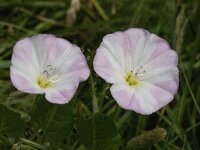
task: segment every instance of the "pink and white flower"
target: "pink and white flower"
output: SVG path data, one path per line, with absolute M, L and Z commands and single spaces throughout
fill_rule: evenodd
M 86 60 L 79 47 L 71 43 L 66 40 L 47 34 L 40 34 L 35 36 L 34 36 L 23 39 L 17 42 L 13 49 L 12 62 L 10 69 L 10 75 L 12 82 L 17 89 L 24 92 L 31 93 L 44 93 L 47 100 L 52 103 L 63 104 L 69 102 L 75 93 L 80 82 L 86 80 L 89 76 L 90 72 Z
M 93 63 L 95 71 L 97 74 L 109 83 L 113 84 L 110 89 L 111 93 L 113 97 L 122 108 L 130 110 L 133 110 L 138 113 L 145 114 L 150 114 L 158 110 L 170 102 L 173 98 L 178 89 L 179 79 L 179 72 L 177 66 L 178 61 L 178 57 L 176 52 L 170 48 L 169 44 L 163 39 L 154 34 L 151 34 L 147 31 L 143 29 L 132 28 L 123 32 L 116 32 L 112 34 L 106 35 L 103 39 L 103 41 L 97 50 L 95 58 Z

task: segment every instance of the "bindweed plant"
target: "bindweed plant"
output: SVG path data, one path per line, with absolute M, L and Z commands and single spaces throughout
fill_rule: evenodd
M 119 134 L 113 122 L 106 116 L 101 113 L 94 113 L 88 120 L 77 118 L 74 123 L 73 102 L 69 104 L 77 89 L 80 81 L 88 80 L 89 74 L 89 69 L 85 58 L 79 48 L 66 40 L 50 35 L 45 34 L 35 35 L 35 36 L 23 39 L 16 43 L 13 49 L 10 70 L 10 77 L 13 84 L 17 89 L 23 92 L 35 94 L 46 94 L 42 99 L 37 97 L 31 118 L 36 121 L 47 139 L 50 149 L 55 149 L 59 148 L 64 140 L 70 136 L 70 131 L 74 125 L 80 140 L 87 149 L 95 150 L 97 149 L 112 150 L 119 148 L 120 140 Z M 111 88 L 111 93 L 113 97 L 122 108 L 133 110 L 142 114 L 151 114 L 167 104 L 171 101 L 178 88 L 178 71 L 177 67 L 178 57 L 175 51 L 171 50 L 167 42 L 155 35 L 151 34 L 147 31 L 142 29 L 129 29 L 129 30 L 108 35 L 104 38 L 102 43 L 98 50 L 94 60 L 94 68 L 97 73 L 108 82 L 114 84 Z M 161 139 L 155 135 L 159 134 L 159 129 L 157 134 L 140 136 L 137 138 L 138 142 L 130 142 L 127 149 L 139 149 L 136 145 L 141 141 L 145 141 L 142 147 L 147 147 Z M 33 146 L 37 147 L 37 145 L 24 139 L 20 143 L 16 145 L 17 149 L 23 148 L 23 143 L 27 144 L 27 148 Z M 94 105 L 98 108 L 98 104 Z M 170 59 L 165 59 L 167 57 Z

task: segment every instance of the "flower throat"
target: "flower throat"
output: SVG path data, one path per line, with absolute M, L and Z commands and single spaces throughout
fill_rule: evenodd
M 42 88 L 48 88 L 52 86 L 53 84 L 54 83 L 60 81 L 59 79 L 55 79 L 60 75 L 56 74 L 56 67 L 55 69 L 52 65 L 48 65 L 46 66 L 45 66 L 43 70 L 44 70 L 41 74 L 37 79 L 37 84 Z

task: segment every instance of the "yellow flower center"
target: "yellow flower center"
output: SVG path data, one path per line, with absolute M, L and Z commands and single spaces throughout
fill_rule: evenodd
M 133 71 L 129 72 L 125 75 L 125 77 L 124 78 L 126 83 L 130 86 L 132 87 L 136 87 L 141 85 L 140 79 L 131 72 Z
M 52 82 L 47 78 L 45 76 L 41 75 L 42 76 L 39 76 L 37 80 L 37 84 L 42 88 L 48 88 L 52 86 Z
M 37 79 L 37 81 L 36 81 L 38 85 L 42 88 L 47 88 L 52 87 L 54 83 L 59 82 L 61 79 L 58 77 L 61 75 L 56 72 L 56 68 L 55 68 L 51 65 L 47 65 L 45 66 L 44 67 L 43 72 L 41 74 Z

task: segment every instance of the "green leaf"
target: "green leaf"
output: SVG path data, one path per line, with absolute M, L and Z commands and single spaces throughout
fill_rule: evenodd
M 95 113 L 91 118 L 84 120 L 85 119 L 80 119 L 78 122 L 78 132 L 80 141 L 82 142 L 87 149 L 92 150 L 118 150 L 118 149 L 120 142 L 120 138 L 119 134 L 115 125 L 110 118 L 105 115 L 100 113 Z
M 44 98 L 40 98 L 36 100 L 35 108 L 34 106 L 33 111 L 33 119 L 37 122 L 44 132 L 47 138 L 51 144 L 51 147 L 59 147 L 60 145 L 66 138 L 70 133 L 72 126 L 73 119 L 74 115 L 73 109 L 73 105 L 72 103 L 60 105 L 56 104 L 49 103 L 48 101 L 44 100 Z
M 11 137 L 17 138 L 22 135 L 23 135 L 25 127 L 25 123 L 24 122 L 21 118 L 21 115 L 18 113 L 16 113 L 10 110 L 3 105 L 0 105 L 0 135 L 5 135 Z

